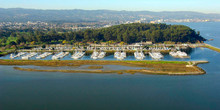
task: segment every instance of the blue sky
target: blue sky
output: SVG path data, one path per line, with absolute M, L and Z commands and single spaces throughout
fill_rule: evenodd
M 194 11 L 208 13 L 220 13 L 220 0 L 0 0 L 0 8 L 21 8 L 42 9 L 81 9 L 92 10 L 101 9 L 118 10 L 141 11 L 145 10 L 152 11 Z

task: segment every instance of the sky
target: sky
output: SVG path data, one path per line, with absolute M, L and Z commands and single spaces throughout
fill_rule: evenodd
M 220 0 L 0 0 L 0 8 L 18 8 L 39 9 L 77 9 L 94 10 L 105 9 L 110 10 L 114 10 L 141 11 L 189 11 L 193 11 L 207 13 L 220 13 Z

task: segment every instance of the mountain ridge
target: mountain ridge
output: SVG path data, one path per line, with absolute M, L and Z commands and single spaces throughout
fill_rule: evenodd
M 76 22 L 80 22 L 85 21 L 83 22 L 113 21 L 122 21 L 137 20 L 142 18 L 146 18 L 147 20 L 158 19 L 220 19 L 220 14 L 206 13 L 197 12 L 191 11 L 163 11 L 159 12 L 149 11 L 130 11 L 122 10 L 124 11 L 110 10 L 93 10 L 73 9 L 55 10 L 49 9 L 45 9 L 47 10 L 41 9 L 34 9 L 14 8 L 0 8 L 0 14 L 1 14 L 0 18 L 0 22 L 18 22 L 37 21 L 41 21 L 50 22 L 57 21 Z

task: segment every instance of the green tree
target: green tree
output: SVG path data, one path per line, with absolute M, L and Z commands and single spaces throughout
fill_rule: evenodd
M 8 44 L 11 46 L 15 45 L 17 44 L 13 41 L 12 41 Z
M 4 44 L 8 41 L 7 40 L 4 36 L 1 41 L 1 43 L 5 43 Z

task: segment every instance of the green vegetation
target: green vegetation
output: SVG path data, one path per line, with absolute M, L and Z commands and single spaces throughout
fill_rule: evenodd
M 90 66 L 88 67 L 86 68 L 88 69 L 103 69 L 103 66 Z
M 0 56 L 7 55 L 9 53 L 7 52 L 1 52 L 0 50 Z
M 143 41 L 151 41 L 155 43 L 161 43 L 169 41 L 168 43 L 174 43 L 183 42 L 181 43 L 189 42 L 193 43 L 197 42 L 201 42 L 205 40 L 204 38 L 199 35 L 199 32 L 196 32 L 190 28 L 186 26 L 182 25 L 176 25 L 156 24 L 155 24 L 133 23 L 135 24 L 125 24 L 114 26 L 108 28 L 94 29 L 90 29 L 73 32 L 74 31 L 58 30 L 35 30 L 31 29 L 13 30 L 10 29 L 0 30 L 0 37 L 1 45 L 14 45 L 15 42 L 17 45 L 24 44 L 40 44 L 63 43 L 68 43 L 73 44 L 77 42 L 80 42 L 85 44 L 88 42 L 95 42 L 93 43 L 106 42 L 113 43 L 118 42 L 129 43 L 127 44 Z
M 29 68 L 20 68 L 16 67 L 15 69 L 23 71 L 28 71 L 47 72 L 57 72 L 76 73 L 117 73 L 119 74 L 128 73 L 135 74 L 133 73 L 153 74 L 175 75 L 195 75 L 204 74 L 206 73 L 202 69 L 197 67 L 196 65 L 200 63 L 208 63 L 206 62 L 196 62 L 172 61 L 109 61 L 89 60 L 77 60 L 71 61 L 67 60 L 63 61 L 57 61 L 49 60 L 45 61 L 41 60 L 0 60 L 0 65 L 26 65 L 45 66 L 52 66 L 56 67 L 69 66 L 76 66 L 78 67 L 84 65 L 95 65 L 88 68 L 92 69 L 96 69 L 94 70 L 45 70 L 40 70 Z M 105 65 L 120 65 L 134 67 L 144 67 L 149 69 L 145 69 L 125 70 L 107 70 L 103 69 L 104 64 Z
M 182 64 L 184 65 L 189 64 L 187 62 L 183 61 L 115 61 L 99 60 L 73 60 L 75 61 L 67 60 L 60 60 L 62 61 L 56 60 L 19 60 L 3 59 L 5 60 L 0 60 L 0 64 L 9 63 L 14 63 L 24 65 L 28 64 L 26 65 L 32 64 L 38 66 L 44 65 L 51 66 L 79 66 L 83 64 L 95 64 L 93 65 L 102 64 L 117 64 L 115 65 L 120 64 L 131 65 L 133 64 L 141 66 L 141 65 L 150 64 Z
M 182 61 L 124 61 L 127 62 L 131 62 L 135 63 L 133 62 L 137 63 L 150 64 L 185 64 L 185 65 L 189 63 Z

